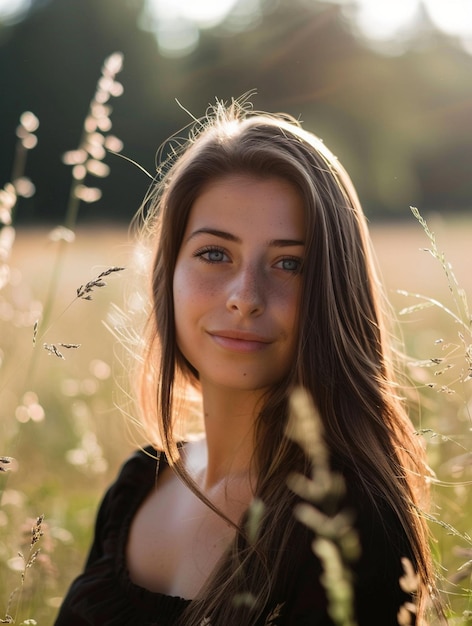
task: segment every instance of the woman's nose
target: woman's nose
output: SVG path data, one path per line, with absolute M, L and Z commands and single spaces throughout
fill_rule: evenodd
M 263 312 L 265 305 L 265 300 L 264 291 L 265 287 L 263 278 L 255 267 L 245 267 L 240 270 L 230 283 L 228 292 L 227 303 L 227 308 L 233 312 L 237 312 L 242 316 L 255 316 L 259 315 Z

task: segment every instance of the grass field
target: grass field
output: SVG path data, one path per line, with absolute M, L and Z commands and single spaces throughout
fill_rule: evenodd
M 29 618 L 48 626 L 72 578 L 80 571 L 91 538 L 97 503 L 121 463 L 136 445 L 119 408 L 124 371 L 117 356 L 117 341 L 101 323 L 109 318 L 112 303 L 120 305 L 133 282 L 125 270 L 107 277 L 107 286 L 95 291 L 92 302 L 76 298 L 76 289 L 111 266 L 129 266 L 132 249 L 124 229 L 104 225 L 77 231 L 76 241 L 66 250 L 49 329 L 33 343 L 33 327 L 41 302 L 46 301 L 57 245 L 49 241 L 47 229 L 18 230 L 11 261 L 12 281 L 0 294 L 0 454 L 13 458 L 13 471 L 0 474 L 0 619 L 6 611 L 19 623 Z M 472 500 L 470 493 L 472 458 L 472 381 L 460 382 L 472 358 L 470 334 L 438 306 L 397 317 L 408 352 L 415 361 L 445 358 L 440 367 L 411 367 L 413 393 L 421 402 L 421 411 L 414 416 L 426 442 L 432 467 L 443 485 L 433 488 L 434 506 L 432 512 L 441 522 L 432 524 L 437 554 L 440 560 L 453 624 L 467 624 L 467 611 L 472 609 L 470 562 L 461 569 L 466 576 L 459 581 L 458 568 L 472 559 L 472 543 L 468 537 L 472 524 Z M 444 272 L 437 260 L 419 248 L 427 248 L 430 242 L 412 216 L 406 224 L 372 225 L 373 240 L 388 295 L 396 312 L 420 301 L 414 297 L 397 294 L 399 289 L 430 296 L 456 311 Z M 438 247 L 452 264 L 458 281 L 468 294 L 472 293 L 471 251 L 472 220 L 432 217 L 427 222 L 437 235 Z M 79 349 L 63 349 L 65 360 L 48 354 L 42 343 L 81 344 Z M 44 514 L 43 537 L 31 547 L 31 529 L 37 517 Z M 20 584 L 25 562 L 17 553 L 21 551 L 26 561 L 39 545 L 41 552 L 31 567 L 27 567 L 24 586 Z M 10 595 L 18 585 L 22 589 L 9 600 Z

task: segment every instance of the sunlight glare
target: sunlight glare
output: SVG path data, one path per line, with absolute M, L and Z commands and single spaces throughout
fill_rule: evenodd
M 146 0 L 143 13 L 140 20 L 141 27 L 154 33 L 160 50 L 163 55 L 173 57 L 183 56 L 192 52 L 198 44 L 200 28 L 210 28 L 216 26 L 224 20 L 234 7 L 238 0 Z
M 23 17 L 30 8 L 31 6 L 31 0 L 0 0 L 0 22 L 7 24 L 14 23 Z
M 426 8 L 431 19 L 437 27 L 447 34 L 472 37 L 472 4 L 471 0 L 424 0 Z
M 377 40 L 383 40 L 392 38 L 406 27 L 413 22 L 418 10 L 418 0 L 389 0 L 381 2 L 377 0 L 361 0 L 358 5 L 357 10 L 357 22 L 360 28 L 369 38 Z
M 172 0 L 146 0 L 139 21 L 139 25 L 142 29 L 153 33 L 155 37 L 160 51 L 164 56 L 173 57 L 183 56 L 192 52 L 196 49 L 199 39 L 199 32 L 197 26 L 189 20 L 183 18 L 180 14 L 177 4 Z
M 437 28 L 445 33 L 462 38 L 464 44 L 472 39 L 472 0 L 329 0 L 342 6 L 348 20 L 353 20 L 364 37 L 370 40 L 377 49 L 396 54 L 403 52 L 408 40 L 415 35 L 415 28 L 420 24 L 421 10 L 428 15 L 431 21 Z M 228 30 L 237 30 L 241 25 L 253 22 L 259 14 L 261 3 L 257 0 L 145 0 L 145 6 L 140 22 L 141 27 L 155 34 L 161 52 L 167 56 L 183 56 L 192 52 L 198 46 L 200 29 L 212 28 L 227 20 Z M 0 12 L 2 4 L 20 4 L 32 0 L 0 0 Z M 227 17 L 235 17 L 233 21 Z
M 372 42 L 377 49 L 396 54 L 403 51 L 407 39 L 415 35 L 416 20 L 421 16 L 421 10 L 425 13 L 436 28 L 444 33 L 461 38 L 463 46 L 467 50 L 472 49 L 472 0 L 330 0 L 341 5 L 347 18 L 354 21 L 357 27 L 366 38 Z
M 225 18 L 235 5 L 238 0 L 176 0 L 176 4 L 181 15 L 195 22 L 201 27 L 211 27 L 217 25 Z

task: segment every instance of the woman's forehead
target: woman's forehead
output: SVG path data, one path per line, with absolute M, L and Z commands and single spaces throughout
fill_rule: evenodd
M 288 232 L 294 238 L 303 239 L 305 222 L 303 200 L 296 188 L 285 180 L 277 177 L 263 178 L 239 174 L 224 177 L 207 185 L 197 197 L 192 205 L 187 223 L 186 234 L 202 228 L 211 228 L 238 233 L 247 233 L 253 230 L 262 236 L 265 232 L 269 238 Z

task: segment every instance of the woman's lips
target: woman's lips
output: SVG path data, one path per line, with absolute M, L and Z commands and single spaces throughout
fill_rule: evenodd
M 208 333 L 215 342 L 215 343 L 223 348 L 233 351 L 247 353 L 260 351 L 266 347 L 271 343 L 270 339 L 260 335 L 253 333 L 241 331 L 228 331 L 223 330 L 219 331 L 209 331 Z

